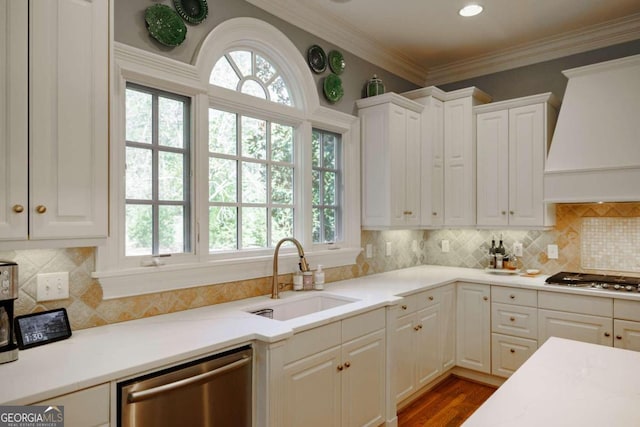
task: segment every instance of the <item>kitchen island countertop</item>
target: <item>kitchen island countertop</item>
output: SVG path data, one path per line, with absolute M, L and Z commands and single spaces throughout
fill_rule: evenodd
M 551 337 L 464 423 L 462 427 L 538 427 L 542 426 L 583 427 L 625 427 L 640 426 L 640 368 L 640 352 L 621 349 Z

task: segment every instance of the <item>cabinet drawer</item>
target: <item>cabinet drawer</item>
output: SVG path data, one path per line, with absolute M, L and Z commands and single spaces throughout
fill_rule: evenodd
M 538 294 L 538 308 L 564 311 L 591 315 L 612 317 L 613 313 L 613 299 L 609 298 L 562 293 L 558 292 L 550 292 L 540 291 Z
M 441 296 L 440 288 L 435 288 L 437 289 L 432 289 L 425 291 L 419 293 L 414 295 L 416 302 L 418 310 L 432 306 L 440 302 Z
M 411 314 L 417 311 L 417 300 L 416 295 L 410 295 L 405 297 L 404 297 L 402 301 L 398 303 L 398 308 L 396 311 L 396 317 L 399 318 L 406 315 Z
M 610 317 L 604 317 L 548 310 L 538 309 L 538 342 L 541 345 L 551 336 L 604 345 L 609 346 L 613 346 L 613 338 L 612 334 L 613 322 Z
M 516 371 L 536 350 L 538 346 L 536 340 L 518 338 L 494 333 L 492 336 L 492 374 L 503 377 L 508 377 Z
M 309 330 L 296 334 L 285 343 L 285 363 L 289 363 L 293 361 L 301 359 L 310 355 L 341 344 L 341 326 L 340 322 L 335 322 L 330 324 Z
M 94 387 L 49 399 L 45 401 L 35 403 L 33 405 L 64 406 L 65 425 L 72 426 L 100 426 L 109 424 L 110 396 L 110 389 L 109 384 L 103 384 Z
M 385 308 L 381 308 L 346 319 L 342 321 L 342 341 L 345 342 L 353 339 L 384 328 L 386 327 Z
M 614 299 L 614 318 L 618 319 L 622 319 L 636 321 L 640 321 L 640 301 L 634 301 Z
M 513 288 L 497 286 L 492 286 L 491 290 L 492 294 L 492 301 L 495 302 L 509 304 L 513 304 L 532 307 L 537 307 L 538 299 L 537 290 Z
M 492 303 L 492 316 L 491 320 L 492 326 L 492 332 L 532 339 L 537 339 L 538 334 L 537 325 L 537 309 L 532 307 L 518 306 L 507 304 Z

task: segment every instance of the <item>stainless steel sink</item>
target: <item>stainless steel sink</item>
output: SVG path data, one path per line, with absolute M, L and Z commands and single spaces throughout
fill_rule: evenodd
M 337 307 L 358 301 L 357 299 L 348 298 L 339 296 L 323 294 L 312 294 L 308 295 L 295 296 L 290 299 L 277 300 L 269 303 L 246 308 L 245 311 L 254 314 L 259 315 L 277 320 L 284 321 Z

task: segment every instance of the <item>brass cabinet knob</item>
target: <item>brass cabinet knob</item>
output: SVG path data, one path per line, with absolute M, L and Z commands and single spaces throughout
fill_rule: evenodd
M 420 328 L 419 325 L 416 325 L 414 328 L 415 331 L 419 331 Z
M 515 300 L 515 295 L 512 294 L 508 297 L 513 300 L 514 298 Z
M 511 316 L 513 317 L 510 317 L 510 321 L 513 322 L 515 321 L 515 317 Z
M 616 335 L 616 339 L 621 340 L 622 340 L 622 336 L 620 335 Z
M 18 204 L 13 206 L 13 211 L 16 213 L 22 213 L 24 210 L 24 206 L 19 204 Z
M 514 211 L 510 211 L 508 212 L 512 215 L 514 215 L 515 212 Z
M 502 216 L 503 215 L 506 215 L 506 211 L 501 211 Z
M 45 213 L 47 209 L 46 206 L 42 205 L 38 205 L 36 208 L 36 212 L 40 214 L 44 214 Z
M 351 366 L 349 361 L 348 361 L 344 363 L 345 368 L 349 368 Z
M 610 337 L 610 333 L 609 332 L 605 332 L 604 335 L 606 337 Z
M 429 296 L 428 298 L 431 302 L 432 300 L 433 302 L 434 298 L 433 296 Z
M 407 310 L 408 306 L 407 308 L 407 305 L 402 305 L 401 308 L 403 310 Z
M 412 215 L 412 211 L 404 211 L 403 214 L 406 215 Z
M 511 354 L 512 353 L 515 353 L 515 349 L 510 349 Z
M 343 365 L 338 365 L 337 368 L 338 371 L 342 371 L 344 369 Z
M 483 299 L 484 301 L 488 301 L 489 297 L 488 299 L 488 296 L 484 296 Z
M 437 216 L 437 212 L 433 211 L 435 212 L 432 212 L 433 217 L 434 216 Z

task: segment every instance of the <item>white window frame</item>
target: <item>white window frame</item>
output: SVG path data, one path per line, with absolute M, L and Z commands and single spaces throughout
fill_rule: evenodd
M 296 232 L 304 247 L 307 258 L 312 265 L 322 264 L 327 268 L 355 264 L 360 249 L 360 138 L 358 118 L 320 105 L 315 81 L 302 55 L 287 37 L 268 23 L 252 18 L 234 18 L 217 26 L 202 43 L 194 65 L 184 63 L 116 42 L 113 47 L 110 164 L 110 236 L 104 246 L 98 246 L 95 277 L 101 282 L 104 299 L 109 299 L 212 284 L 271 276 L 272 248 L 217 254 L 208 254 L 208 191 L 206 187 L 208 170 L 208 107 L 218 108 L 294 126 L 298 145 L 308 149 L 296 151 L 303 161 L 296 173 L 304 175 L 296 195 L 296 208 L 304 211 L 303 220 L 296 221 Z M 191 138 L 194 174 L 192 182 L 194 253 L 174 255 L 168 258 L 154 259 L 150 257 L 141 263 L 124 257 L 124 195 L 125 91 L 127 81 L 186 96 L 191 97 Z M 343 240 L 332 245 L 312 243 L 311 190 L 311 132 L 313 127 L 341 134 L 343 151 L 342 197 L 343 223 Z M 287 79 L 294 107 L 252 97 L 250 102 L 245 101 L 248 95 L 209 85 L 209 75 L 216 61 L 223 53 L 238 49 L 255 50 L 268 57 Z M 293 250 L 283 247 L 280 256 L 280 273 L 292 272 L 297 266 L 297 257 Z

